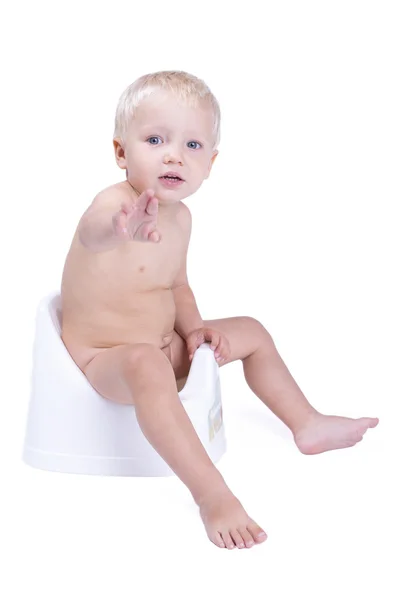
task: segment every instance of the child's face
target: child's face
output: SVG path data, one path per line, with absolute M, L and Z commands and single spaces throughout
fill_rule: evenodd
M 127 180 L 140 193 L 148 188 L 153 189 L 160 203 L 166 205 L 172 204 L 194 193 L 208 176 L 217 153 L 213 148 L 212 130 L 213 124 L 211 107 L 204 105 L 192 108 L 182 104 L 171 94 L 160 90 L 145 99 L 137 109 L 136 117 L 132 121 L 129 128 L 125 148 L 121 147 L 119 139 L 114 141 L 117 164 L 127 171 Z M 174 172 L 184 180 L 176 184 L 161 178 L 166 172 Z

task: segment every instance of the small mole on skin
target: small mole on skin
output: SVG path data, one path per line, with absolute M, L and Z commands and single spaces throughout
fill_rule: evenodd
M 142 272 L 146 269 L 145 268 L 144 266 L 140 266 L 139 269 L 140 272 Z

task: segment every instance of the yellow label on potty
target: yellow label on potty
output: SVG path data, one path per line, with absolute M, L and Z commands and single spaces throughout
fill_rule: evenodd
M 217 397 L 209 412 L 208 416 L 209 432 L 209 440 L 211 441 L 222 426 L 222 406 L 221 399 L 219 394 L 217 394 Z

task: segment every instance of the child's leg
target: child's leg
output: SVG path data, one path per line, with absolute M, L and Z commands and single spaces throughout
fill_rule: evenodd
M 198 437 L 178 395 L 174 372 L 171 364 L 163 351 L 151 344 L 135 344 L 115 347 L 98 353 L 84 368 L 84 372 L 91 385 L 104 397 L 117 402 L 134 404 L 138 421 L 145 436 L 176 474 L 189 489 L 198 505 L 210 540 L 219 546 L 234 547 L 234 542 L 238 546 L 245 543 L 249 547 L 255 541 L 260 542 L 266 539 L 257 537 L 263 530 L 249 517 L 238 500 L 229 489 L 220 473 L 211 460 Z
M 291 429 L 296 444 L 301 452 L 305 454 L 315 454 L 331 450 L 350 447 L 361 441 L 368 428 L 375 427 L 378 423 L 378 419 L 368 418 L 355 419 L 339 416 L 321 414 L 312 407 L 300 389 L 278 352 L 274 344 L 266 344 L 264 348 L 262 346 L 252 355 L 243 360 L 243 366 L 246 380 L 251 388 L 276 415 Z
M 335 449 L 350 447 L 360 441 L 368 428 L 374 427 L 379 423 L 377 418 L 364 418 L 356 419 L 322 414 L 312 407 L 292 376 L 277 350 L 270 335 L 258 320 L 249 317 L 235 317 L 231 318 L 204 321 L 205 326 L 217 329 L 223 333 L 229 341 L 231 352 L 229 360 L 222 363 L 222 365 L 238 359 L 242 359 L 245 378 L 250 388 L 274 414 L 278 416 L 291 430 L 298 448 L 305 454 L 313 454 Z

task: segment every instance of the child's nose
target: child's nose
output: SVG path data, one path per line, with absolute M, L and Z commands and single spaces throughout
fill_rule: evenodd
M 164 156 L 164 164 L 167 164 L 171 162 L 174 163 L 178 163 L 182 164 L 182 160 L 179 154 L 175 152 L 173 153 L 170 152 Z

